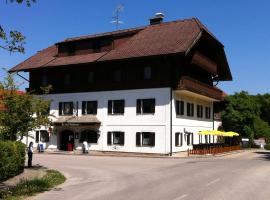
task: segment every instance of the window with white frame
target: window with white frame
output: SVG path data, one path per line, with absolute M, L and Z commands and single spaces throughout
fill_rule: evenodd
M 114 132 L 108 132 L 107 135 L 107 144 L 110 145 L 119 145 L 123 146 L 124 144 L 124 134 L 125 136 L 124 132 L 116 131 L 112 131 Z
M 41 142 L 49 142 L 49 132 L 46 130 L 38 130 L 40 131 L 36 131 L 36 138 L 35 139 L 36 143 Z
M 123 100 L 109 100 L 108 103 L 108 114 L 112 115 L 119 114 L 124 114 L 125 101 Z
M 73 115 L 73 110 L 74 106 L 73 102 L 59 102 L 59 115 Z
M 178 132 L 176 133 L 175 134 L 175 146 L 178 147 L 182 146 L 183 144 L 183 133 Z
M 137 132 L 136 135 L 136 146 L 148 146 L 152 147 L 155 146 L 155 133 L 153 132 Z
M 184 107 L 184 101 L 175 100 L 177 101 L 175 101 L 176 115 L 184 115 L 184 109 L 185 105 Z
M 89 114 L 96 115 L 97 113 L 98 102 L 96 101 L 82 101 L 82 115 L 87 115 Z
M 136 113 L 139 114 L 154 114 L 155 112 L 155 99 L 153 98 L 149 99 L 137 99 Z
M 97 144 L 98 142 L 98 135 L 97 131 L 91 130 L 85 130 L 80 133 L 80 138 L 79 140 L 82 144 L 85 141 L 89 142 L 87 143 L 92 143 Z

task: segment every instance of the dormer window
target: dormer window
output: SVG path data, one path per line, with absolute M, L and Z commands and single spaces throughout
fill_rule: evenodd
M 75 53 L 76 49 L 75 44 L 70 44 L 68 47 L 68 55 L 70 56 L 75 55 Z
M 100 41 L 93 41 L 93 52 L 95 53 L 99 53 L 101 50 L 101 45 Z

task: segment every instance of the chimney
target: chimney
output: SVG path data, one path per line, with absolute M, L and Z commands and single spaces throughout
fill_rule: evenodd
M 154 17 L 152 18 L 150 18 L 150 25 L 162 24 L 160 23 L 162 23 L 164 18 L 164 14 L 162 13 L 156 13 Z

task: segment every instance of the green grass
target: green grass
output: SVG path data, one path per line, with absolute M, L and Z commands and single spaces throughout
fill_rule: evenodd
M 13 188 L 8 189 L 10 190 L 0 191 L 0 199 L 7 200 L 18 200 L 28 196 L 32 196 L 35 194 L 47 191 L 55 186 L 65 182 L 66 178 L 59 172 L 54 170 L 47 170 L 47 174 L 43 177 L 38 179 L 38 178 L 31 180 L 27 180 L 21 181 L 18 185 Z

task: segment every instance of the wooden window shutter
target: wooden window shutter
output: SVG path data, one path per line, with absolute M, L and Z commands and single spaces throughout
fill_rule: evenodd
M 71 103 L 71 109 L 70 114 L 73 114 L 74 112 L 74 103 L 73 102 L 69 102 Z
M 62 110 L 63 112 L 63 103 L 61 102 L 59 102 L 59 115 L 62 115 L 63 114 Z
M 139 114 L 141 114 L 141 106 L 142 108 L 141 101 L 142 103 L 141 99 L 137 99 L 136 113 Z
M 180 107 L 179 105 L 180 109 L 180 114 L 183 115 L 184 115 L 184 108 L 185 104 L 184 106 L 184 101 L 180 101 Z
M 87 114 L 85 113 L 86 109 L 86 101 L 82 101 L 82 115 L 83 115 Z
M 155 109 L 156 101 L 155 99 L 152 99 L 152 102 L 151 113 L 155 113 Z
M 179 133 L 175 133 L 175 146 L 179 146 Z
M 120 106 L 121 104 L 120 109 L 120 113 L 123 114 L 124 114 L 125 104 L 125 100 L 121 100 Z
M 180 133 L 180 140 L 181 138 L 180 144 L 182 147 L 183 143 L 183 133 Z
M 136 146 L 141 146 L 141 132 L 137 132 L 136 135 Z
M 107 144 L 110 145 L 112 144 L 112 132 L 108 132 L 107 135 Z
M 109 100 L 108 103 L 108 113 L 111 114 L 112 114 L 112 100 Z
M 150 135 L 151 141 L 151 146 L 155 146 L 155 133 L 153 133 Z
M 98 102 L 96 101 L 94 101 L 94 106 L 95 108 L 93 114 L 97 114 L 97 112 Z
M 176 99 L 175 104 L 176 115 L 179 115 L 180 113 L 180 104 L 179 106 L 180 102 L 177 100 Z
M 36 131 L 36 138 L 35 139 L 37 144 L 39 141 L 39 131 Z
M 123 145 L 124 145 L 124 134 L 125 136 L 124 132 L 120 132 L 120 144 Z

